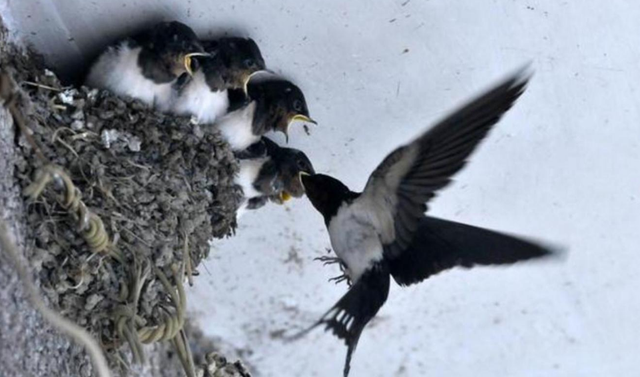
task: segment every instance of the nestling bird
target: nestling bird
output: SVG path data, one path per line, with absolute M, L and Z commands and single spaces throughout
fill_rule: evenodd
M 239 171 L 234 182 L 242 189 L 244 197 L 238 212 L 242 213 L 245 209 L 256 209 L 262 206 L 269 200 L 282 204 L 292 197 L 298 198 L 304 196 L 304 189 L 300 180 L 301 171 L 307 174 L 314 174 L 315 172 L 311 162 L 304 152 L 293 148 L 287 148 L 281 147 L 266 137 L 262 137 L 258 144 L 253 147 L 255 155 L 250 157 L 246 157 L 239 160 Z
M 279 131 L 284 133 L 288 141 L 288 126 L 295 121 L 301 121 L 316 124 L 316 122 L 309 117 L 309 113 L 303 93 L 297 86 L 285 79 L 278 78 L 253 82 L 249 82 L 247 91 L 249 97 L 249 101 L 217 120 L 215 126 L 220 130 L 221 134 L 234 151 L 241 151 L 260 140 L 260 137 L 270 131 Z
M 250 38 L 243 38 L 229 37 L 202 43 L 209 56 L 196 59 L 199 67 L 195 71 L 192 79 L 182 87 L 172 107 L 172 112 L 179 115 L 187 115 L 194 116 L 200 124 L 211 124 L 220 116 L 225 115 L 229 106 L 229 99 L 228 90 L 234 89 L 246 92 L 248 83 L 252 76 L 266 69 L 265 63 L 257 44 Z
M 181 76 L 187 74 L 192 74 L 192 58 L 207 55 L 193 30 L 186 25 L 176 21 L 160 23 L 137 35 L 123 40 L 112 46 L 99 56 L 92 66 L 84 84 L 91 87 L 109 90 L 115 94 L 138 99 L 162 111 L 168 111 L 176 95 L 176 86 Z
M 322 174 L 301 176 L 307 196 L 313 205 L 322 215 L 328 230 L 332 247 L 352 284 L 348 292 L 317 322 L 298 336 L 322 324 L 345 342 L 348 348 L 343 376 L 348 376 L 352 356 L 364 327 L 376 314 L 387 299 L 390 283 L 390 274 L 400 286 L 417 283 L 436 273 L 456 266 L 469 267 L 476 265 L 508 264 L 523 260 L 551 255 L 552 250 L 538 243 L 479 228 L 425 216 L 428 201 L 451 181 L 451 177 L 465 165 L 467 159 L 490 130 L 522 94 L 530 76 L 521 72 L 507 79 L 429 129 L 412 142 L 395 150 L 385 158 L 370 176 L 363 192 L 354 192 L 337 179 Z

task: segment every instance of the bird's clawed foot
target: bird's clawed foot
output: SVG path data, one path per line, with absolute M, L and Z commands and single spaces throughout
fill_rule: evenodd
M 329 279 L 328 281 L 337 284 L 342 283 L 340 282 L 346 281 L 349 287 L 351 285 L 351 281 L 349 276 L 347 273 L 347 267 L 344 263 L 339 257 L 327 256 L 321 256 L 313 259 L 322 262 L 324 266 L 335 264 L 338 264 L 342 274 L 338 276 Z M 329 252 L 332 250 L 328 249 L 326 250 Z
M 328 280 L 329 282 L 333 282 L 336 284 L 338 284 L 342 282 L 343 281 L 347 281 L 347 283 L 350 287 L 351 284 L 348 275 L 347 275 L 344 273 L 340 275 L 329 279 Z
M 342 263 L 341 262 L 340 258 L 336 257 L 326 256 L 320 256 L 322 257 L 317 257 L 313 259 L 315 260 L 323 262 L 323 264 L 324 266 L 338 263 Z

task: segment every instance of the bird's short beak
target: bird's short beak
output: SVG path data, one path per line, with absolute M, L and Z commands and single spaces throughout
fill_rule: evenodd
M 248 97 L 248 85 L 251 79 L 255 76 L 264 73 L 275 74 L 275 72 L 271 70 L 267 69 L 264 69 L 253 72 L 247 76 L 244 82 L 244 86 L 243 89 L 246 96 Z
M 194 52 L 196 53 L 191 53 L 184 55 L 183 62 L 185 69 L 189 75 L 189 76 L 193 76 L 194 73 L 192 67 L 192 57 L 202 56 L 203 57 L 208 57 L 212 55 L 208 53 Z
M 301 121 L 314 124 L 315 125 L 317 125 L 317 122 L 309 117 L 303 114 L 296 114 L 290 119 L 289 123 L 291 123 L 295 121 Z

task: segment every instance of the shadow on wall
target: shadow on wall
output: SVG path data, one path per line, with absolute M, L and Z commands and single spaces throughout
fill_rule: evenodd
M 198 9 L 197 17 L 191 17 L 191 10 L 181 1 L 168 1 L 136 2 L 134 7 L 129 1 L 123 0 L 93 3 L 82 0 L 30 0 L 12 1 L 0 0 L 0 7 L 3 11 L 2 17 L 8 19 L 12 34 L 25 41 L 38 52 L 44 55 L 46 63 L 58 76 L 65 85 L 76 85 L 81 84 L 89 68 L 90 63 L 108 46 L 122 39 L 135 34 L 158 22 L 176 20 L 183 22 L 192 27 L 202 39 L 211 39 L 228 34 L 247 36 L 246 31 L 235 27 L 227 28 L 217 22 L 213 8 L 215 4 L 203 3 L 194 4 Z
M 92 62 L 109 46 L 120 40 L 136 34 L 150 27 L 156 23 L 168 20 L 171 18 L 161 14 L 155 14 L 139 19 L 139 23 L 126 26 L 127 27 L 114 27 L 114 24 L 110 24 L 111 30 L 104 30 L 104 37 L 100 39 L 96 39 L 95 43 L 79 46 L 82 55 L 82 59 L 57 59 L 50 62 L 45 55 L 46 64 L 51 64 L 54 71 L 65 85 L 81 85 L 90 68 Z

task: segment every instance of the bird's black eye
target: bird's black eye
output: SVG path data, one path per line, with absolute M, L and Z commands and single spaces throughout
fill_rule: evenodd
M 296 99 L 293 103 L 293 107 L 294 111 L 299 112 L 303 111 L 302 110 L 302 102 L 300 100 Z
M 308 169 L 306 161 L 305 161 L 302 159 L 298 159 L 297 162 L 298 169 L 302 171 L 307 171 L 310 169 Z
M 255 61 L 252 59 L 245 59 L 244 62 L 245 67 L 248 68 L 254 68 L 255 66 Z

